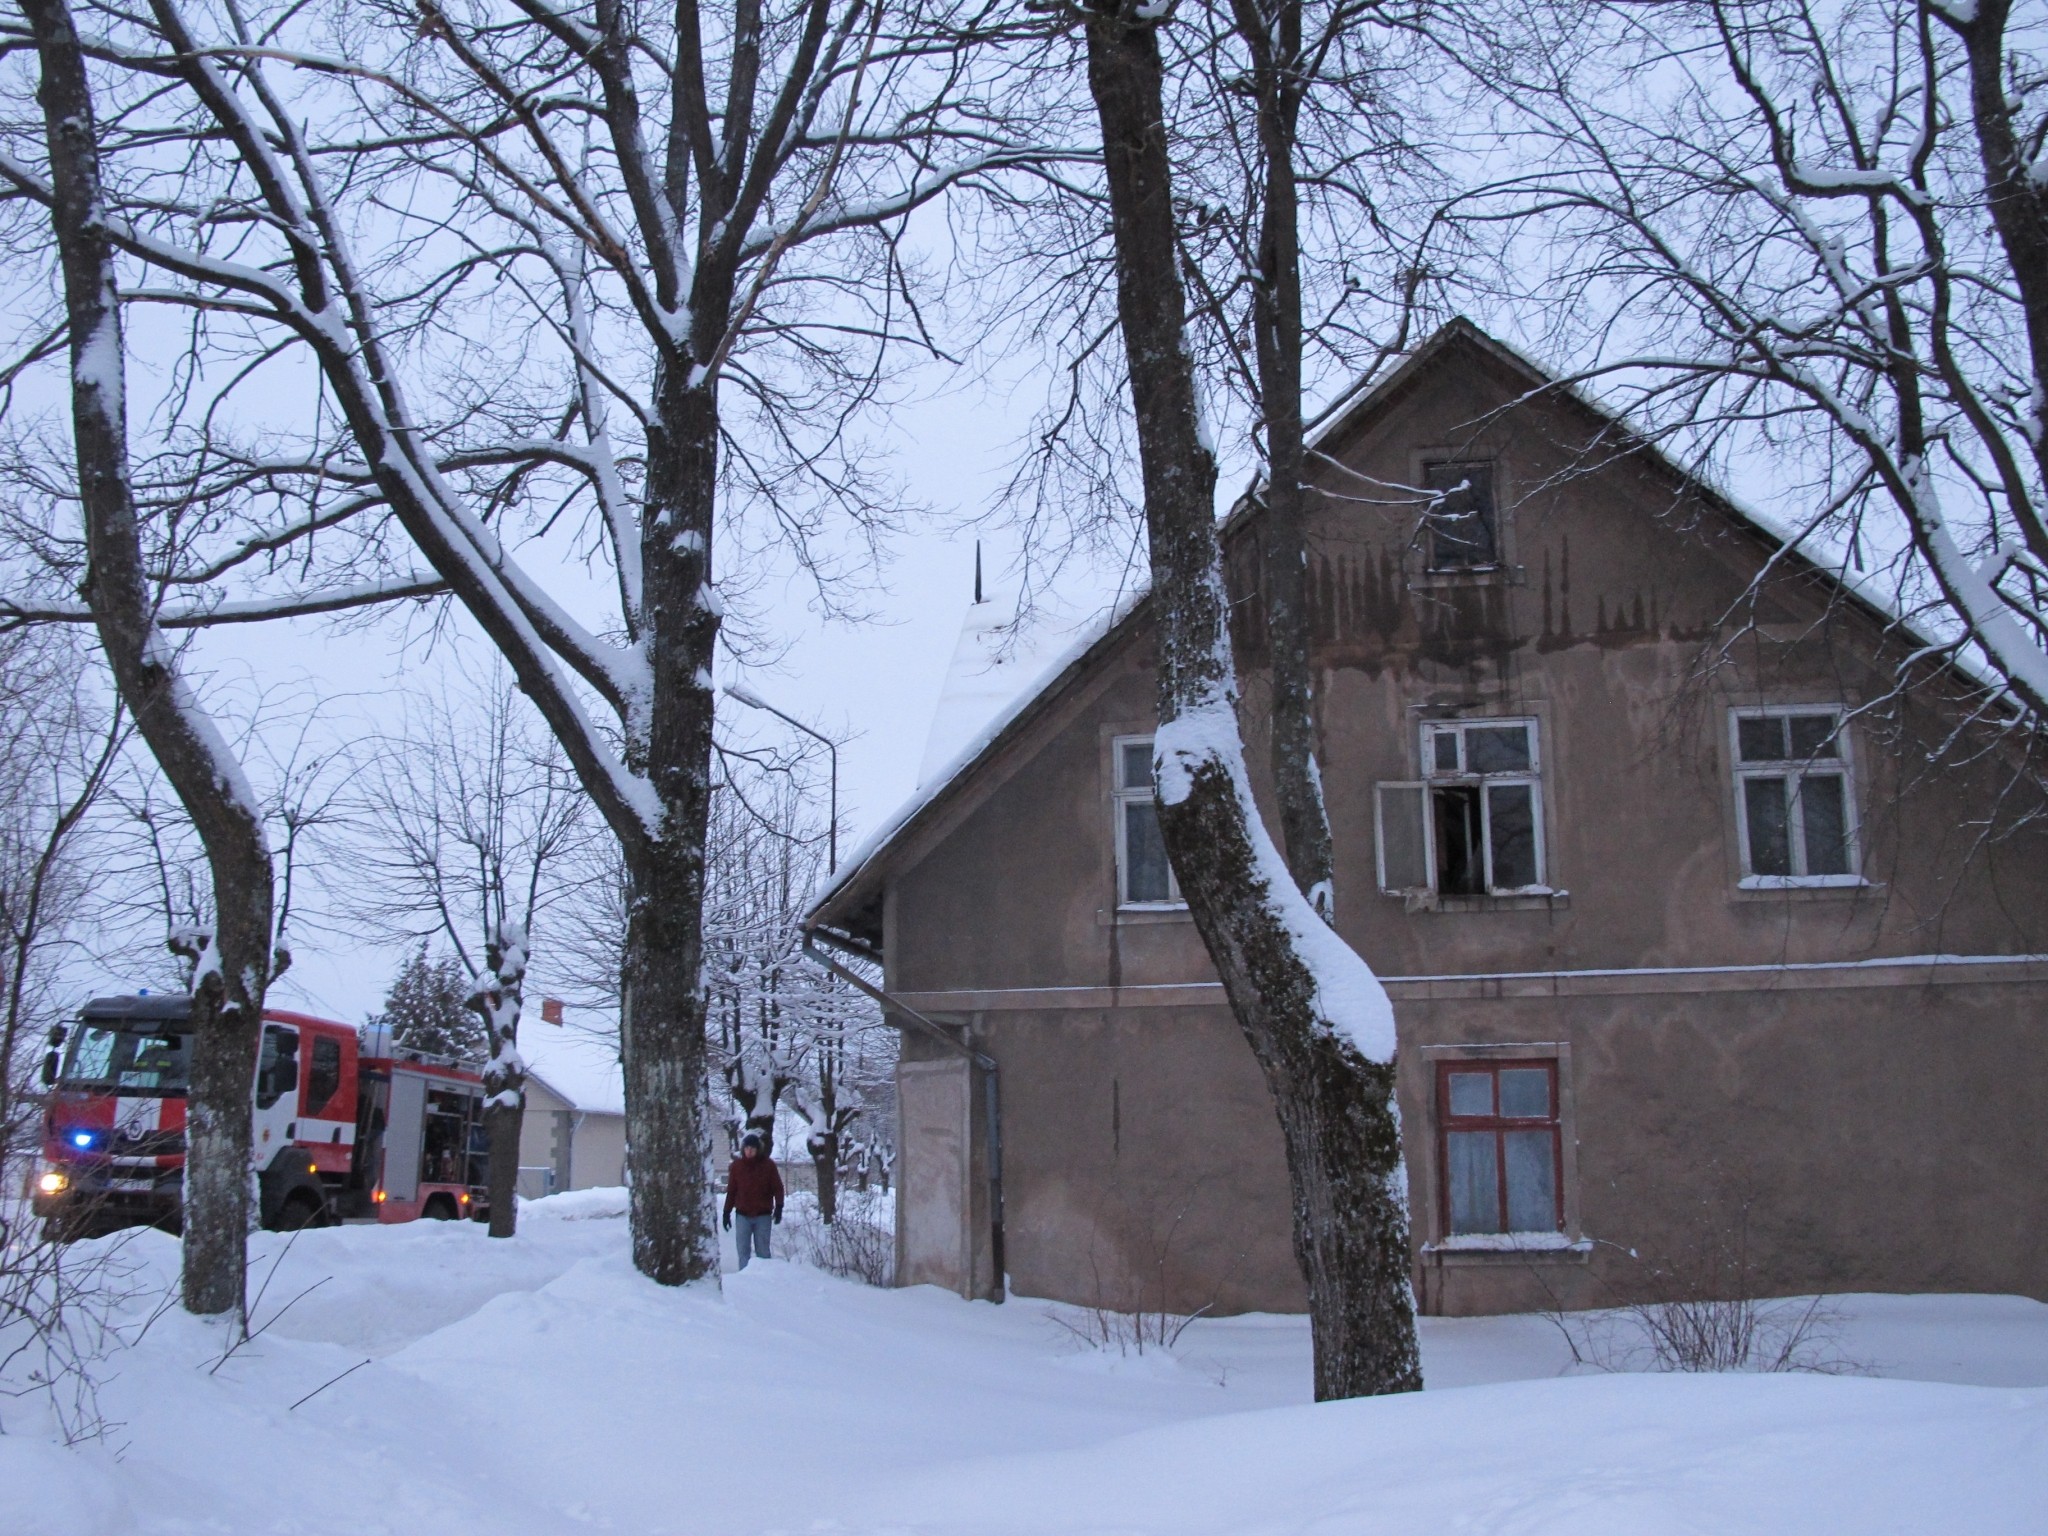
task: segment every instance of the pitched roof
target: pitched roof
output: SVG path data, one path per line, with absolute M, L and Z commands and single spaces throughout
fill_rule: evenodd
M 928 760 L 916 792 L 872 831 L 814 896 L 805 925 L 837 928 L 878 943 L 881 937 L 881 875 L 894 851 L 941 815 L 1011 743 L 1028 734 L 1036 722 L 1144 622 L 1148 593 L 1141 588 L 1077 632 L 1071 644 L 1022 689 L 939 771 Z M 1464 318 L 1456 317 L 1438 328 L 1381 378 L 1364 380 L 1332 404 L 1307 437 L 1310 453 L 1339 434 L 1362 426 L 1400 397 L 1419 375 L 1457 347 L 1472 348 L 1526 382 L 1526 394 L 1565 399 L 1589 414 L 1597 430 L 1613 433 L 1615 455 L 1649 459 L 1773 555 L 1782 554 L 1799 574 L 1817 579 L 1883 627 L 1904 627 L 1917 644 L 1927 643 L 1882 602 L 1798 551 L 1768 519 L 1698 479 L 1619 415 Z M 1262 479 L 1249 486 L 1222 521 L 1225 538 L 1241 534 L 1260 509 Z
M 615 1039 L 570 1027 L 536 1027 L 531 1019 L 522 1033 L 519 1050 L 525 1059 L 528 1077 L 538 1081 L 572 1108 L 588 1113 L 620 1115 L 624 1114 L 623 1077 Z

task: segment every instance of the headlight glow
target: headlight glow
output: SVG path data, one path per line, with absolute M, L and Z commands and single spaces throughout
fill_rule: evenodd
M 65 1174 L 55 1171 L 42 1173 L 37 1182 L 39 1191 L 44 1194 L 51 1195 L 62 1193 L 68 1186 L 70 1181 Z

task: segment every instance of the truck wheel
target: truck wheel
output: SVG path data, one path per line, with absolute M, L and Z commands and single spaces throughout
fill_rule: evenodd
M 307 1191 L 299 1190 L 287 1197 L 278 1215 L 275 1229 L 285 1231 L 294 1231 L 325 1224 L 325 1204 Z
M 453 1199 L 446 1195 L 436 1195 L 428 1200 L 422 1214 L 427 1219 L 446 1221 L 456 1219 L 458 1213 Z

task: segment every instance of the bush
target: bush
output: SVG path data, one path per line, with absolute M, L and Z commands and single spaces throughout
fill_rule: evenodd
M 840 1188 L 835 1219 L 829 1226 L 819 1219 L 815 1194 L 800 1190 L 790 1192 L 784 1209 L 790 1255 L 796 1260 L 869 1285 L 886 1286 L 892 1283 L 894 1254 L 894 1194 L 874 1189 L 864 1190 Z

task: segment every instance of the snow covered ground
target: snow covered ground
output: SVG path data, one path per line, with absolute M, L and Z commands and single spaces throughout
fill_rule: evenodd
M 283 1237 L 258 1239 L 259 1337 L 221 1364 L 225 1333 L 170 1309 L 102 1366 L 105 1436 L 67 1449 L 41 1395 L 0 1399 L 0 1531 L 12 1536 L 225 1532 L 518 1536 L 528 1533 L 1098 1533 L 1102 1536 L 1458 1532 L 1655 1536 L 1671 1533 L 2045 1532 L 2048 1516 L 2048 1306 L 2009 1297 L 1846 1297 L 1832 1350 L 1866 1375 L 1714 1376 L 1574 1374 L 1560 1333 L 1541 1317 L 1425 1321 L 1425 1395 L 1319 1406 L 1307 1403 L 1307 1333 L 1299 1318 L 1254 1317 L 1194 1323 L 1171 1356 L 1088 1350 L 1039 1303 L 969 1304 L 934 1290 L 876 1291 L 778 1260 L 727 1276 L 723 1293 L 656 1289 L 631 1272 L 619 1193 L 592 1190 L 528 1206 L 517 1241 L 495 1244 L 470 1223 L 307 1232 L 270 1272 Z M 175 1244 L 149 1232 L 125 1240 L 131 1325 L 152 1315 L 175 1277 Z

